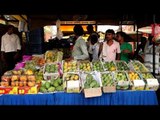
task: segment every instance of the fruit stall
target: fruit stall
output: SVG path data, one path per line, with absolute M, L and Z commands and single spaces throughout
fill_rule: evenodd
M 6 72 L 4 74 L 1 78 L 0 91 L 0 105 L 158 105 L 157 97 L 155 92 L 159 87 L 158 81 L 141 62 L 137 61 L 132 61 L 127 64 L 126 62 L 122 61 L 113 61 L 109 62 L 99 61 L 93 61 L 91 62 L 86 60 L 82 61 L 78 61 L 74 60 L 70 61 L 63 60 L 63 51 L 54 50 L 52 51 L 48 51 L 44 54 L 40 55 L 31 55 L 33 56 L 25 55 L 23 56 L 23 60 L 19 63 L 17 63 L 14 69 Z

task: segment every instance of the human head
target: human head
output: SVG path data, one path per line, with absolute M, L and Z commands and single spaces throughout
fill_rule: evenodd
M 144 45 L 144 47 L 147 41 L 147 38 L 142 36 L 141 39 L 141 45 Z
M 93 27 L 90 23 L 87 27 L 87 31 L 90 35 L 94 30 L 93 29 Z
M 14 26 L 10 25 L 9 24 L 7 28 L 7 32 L 10 36 L 14 31 Z
M 84 34 L 84 31 L 81 25 L 77 24 L 75 25 L 73 30 L 76 36 L 80 36 Z
M 116 37 L 118 41 L 118 42 L 123 43 L 121 42 L 126 42 L 126 40 L 127 34 L 124 32 L 121 31 L 116 33 Z
M 107 31 L 106 29 L 105 35 L 105 39 L 108 40 L 112 40 L 114 38 L 115 34 L 114 30 L 112 29 L 108 29 Z
M 91 44 L 93 45 L 98 42 L 98 36 L 96 34 L 92 34 L 90 40 L 91 38 Z

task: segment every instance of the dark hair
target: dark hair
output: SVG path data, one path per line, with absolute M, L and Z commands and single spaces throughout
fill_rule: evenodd
M 132 38 L 124 32 L 122 31 L 120 31 L 115 34 L 118 34 L 122 37 L 124 38 L 124 42 L 129 42 L 127 41 L 132 39 Z
M 12 28 L 14 28 L 14 26 L 12 25 L 8 25 L 7 27 L 7 31 L 8 30 Z
M 107 31 L 106 29 L 105 35 L 108 33 L 110 33 L 114 35 L 115 35 L 115 33 L 113 29 L 108 29 Z
M 84 31 L 81 25 L 78 24 L 74 26 L 74 33 L 79 36 L 83 35 L 84 33 Z
M 91 35 L 90 39 L 92 44 L 93 44 L 97 43 L 98 39 L 98 36 L 96 34 L 92 34 L 94 35 Z
M 93 27 L 90 23 L 87 27 L 87 30 L 93 30 Z

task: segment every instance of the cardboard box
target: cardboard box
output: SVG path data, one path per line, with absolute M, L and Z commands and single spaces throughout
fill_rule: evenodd
M 64 73 L 63 78 L 63 87 L 66 91 L 68 93 L 80 93 L 81 91 L 81 85 L 80 76 L 78 72 L 67 72 L 69 73 Z M 73 76 L 77 77 L 77 79 L 73 78 Z
M 116 71 L 114 74 L 114 79 L 116 82 L 116 89 L 119 90 L 125 90 L 129 89 L 130 85 L 130 81 L 128 79 L 127 73 L 124 71 Z M 121 76 L 119 79 L 118 76 Z M 122 77 L 123 75 L 123 79 Z
M 82 73 L 81 75 L 82 83 L 82 87 L 84 90 L 84 94 L 85 98 L 96 97 L 101 96 L 102 95 L 102 91 L 101 86 L 102 88 L 102 83 L 100 77 L 100 72 L 93 71 L 95 72 L 87 73 Z M 92 75 L 95 81 L 97 81 L 99 83 L 99 87 L 94 87 L 96 88 L 91 87 L 89 88 L 85 88 L 85 83 L 86 81 L 87 83 L 86 78 L 88 74 Z
M 60 69 L 58 63 L 46 63 L 44 66 L 43 70 L 43 74 L 44 80 L 49 80 L 58 78 L 59 74 L 60 76 L 59 69 Z M 56 73 L 49 73 L 45 71 L 46 67 L 46 65 L 56 65 L 57 69 Z
M 106 86 L 104 87 L 103 88 L 103 92 L 106 93 L 111 93 L 116 92 L 116 86 Z
M 159 86 L 159 83 L 157 79 L 146 79 L 146 85 L 145 90 L 156 90 L 154 91 L 158 90 Z
M 131 87 L 132 90 L 144 90 L 145 88 L 145 82 L 142 80 L 133 80 Z
M 113 76 L 112 72 L 106 71 L 108 72 L 101 72 L 101 77 L 102 85 L 103 85 L 102 88 L 103 92 L 105 93 L 109 93 L 116 92 L 116 84 L 114 79 Z M 107 77 L 111 77 L 107 79 L 106 80 Z M 103 84 L 104 82 L 105 81 L 106 84 Z M 108 76 L 103 76 L 103 75 L 107 75 Z M 104 78 L 104 81 L 103 80 L 102 78 Z
M 66 92 L 69 93 L 80 93 L 80 81 L 78 80 L 75 81 L 73 80 L 69 81 L 67 81 Z
M 0 87 L 0 94 L 18 94 L 18 87 Z
M 97 97 L 102 95 L 102 92 L 101 88 L 87 88 L 89 89 L 84 89 L 84 92 L 85 98 Z

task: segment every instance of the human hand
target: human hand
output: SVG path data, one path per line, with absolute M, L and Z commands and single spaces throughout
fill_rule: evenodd
M 4 57 L 5 56 L 1 56 L 2 63 L 3 62 L 5 62 L 6 61 Z
M 122 53 L 130 53 L 130 51 L 128 50 L 123 50 Z
M 19 54 L 17 52 L 14 57 L 14 60 L 17 60 L 19 58 Z
M 64 60 L 68 61 L 75 60 L 73 59 L 75 58 L 71 57 Z

